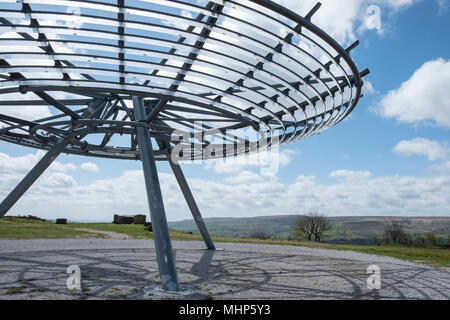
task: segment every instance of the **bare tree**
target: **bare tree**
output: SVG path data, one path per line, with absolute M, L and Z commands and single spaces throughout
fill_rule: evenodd
M 297 220 L 295 227 L 295 235 L 301 237 L 303 237 L 309 241 L 312 241 L 313 233 L 313 220 L 307 215 L 305 215 Z
M 372 241 L 375 245 L 379 246 L 381 243 L 381 242 L 377 235 L 372 235 Z
M 437 246 L 438 244 L 438 238 L 437 238 L 435 233 L 433 232 L 429 232 L 425 234 L 425 235 L 427 239 L 433 246 Z
M 407 236 L 404 231 L 402 225 L 398 220 L 392 219 L 386 224 L 384 232 L 384 241 L 387 243 L 404 243 L 407 238 Z
M 310 212 L 297 220 L 295 228 L 295 233 L 297 236 L 301 236 L 305 238 L 310 241 L 320 242 L 323 236 L 324 232 L 332 228 L 330 221 L 326 217 L 322 215 L 317 212 Z
M 254 238 L 262 240 L 267 240 L 272 238 L 272 236 L 268 233 L 261 231 L 255 231 L 257 232 L 253 232 L 250 236 L 250 238 Z

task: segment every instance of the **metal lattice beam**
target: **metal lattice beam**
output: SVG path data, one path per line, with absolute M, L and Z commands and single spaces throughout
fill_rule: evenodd
M 344 49 L 310 21 L 320 5 L 316 6 L 303 17 L 271 1 L 208 1 L 204 7 L 187 1 L 167 1 L 158 6 L 151 6 L 162 2 L 146 0 L 142 6 L 130 5 L 125 0 L 117 0 L 115 4 L 90 1 L 76 2 L 80 10 L 76 17 L 62 5 L 46 11 L 32 0 L 7 8 L 0 7 L 1 17 L 0 32 L 18 36 L 0 37 L 0 46 L 14 44 L 35 47 L 40 50 L 28 52 L 6 50 L 3 54 L 3 64 L 0 69 L 0 93 L 35 92 L 44 102 L 24 101 L 23 105 L 35 105 L 45 103 L 74 119 L 84 115 L 73 111 L 74 106 L 85 104 L 87 109 L 99 96 L 113 101 L 115 95 L 125 101 L 132 94 L 156 101 L 146 120 L 155 136 L 167 133 L 167 128 L 155 126 L 156 121 L 163 121 L 172 131 L 187 131 L 190 137 L 199 128 L 205 133 L 212 128 L 228 134 L 222 137 L 235 136 L 242 141 L 240 130 L 248 128 L 265 131 L 269 136 L 277 136 L 280 143 L 293 142 L 322 131 L 343 120 L 355 107 L 361 94 L 361 77 L 365 74 L 358 71 L 349 54 L 358 43 Z M 127 139 L 128 145 L 120 146 L 120 153 L 107 145 L 116 139 L 115 133 L 127 132 L 126 127 L 116 126 L 118 132 L 106 132 L 99 149 L 87 140 L 88 146 L 82 150 L 72 143 L 67 149 L 69 153 L 134 160 L 136 148 L 133 138 Z M 8 133 L 3 129 L 2 140 L 45 148 L 50 146 L 31 139 L 18 138 L 13 130 L 25 127 L 13 123 Z M 90 96 L 90 99 L 55 99 L 51 91 Z M 117 120 L 119 112 L 131 112 L 131 106 L 122 106 L 118 109 L 103 115 L 103 119 Z M 52 61 L 38 66 L 18 62 L 31 60 Z M 204 123 L 200 128 L 189 124 L 200 120 Z M 80 25 L 71 26 L 69 22 L 75 19 L 80 20 Z M 181 13 L 183 9 L 192 13 L 193 19 Z M 283 16 L 286 20 L 278 20 L 270 11 Z M 51 19 L 68 23 L 48 24 Z M 41 77 L 43 72 L 60 76 Z M 59 127 L 50 131 L 63 134 Z M 203 157 L 201 152 L 194 156 L 198 159 Z M 130 116 L 119 119 L 132 121 Z M 182 110 L 191 110 L 188 116 Z M 173 114 L 168 117 L 166 109 Z M 10 105 L 19 105 L 17 100 Z M 319 59 L 319 55 L 329 59 Z

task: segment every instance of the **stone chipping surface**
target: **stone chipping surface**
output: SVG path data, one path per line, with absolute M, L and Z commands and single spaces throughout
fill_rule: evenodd
M 450 270 L 446 268 L 435 268 L 391 258 L 344 251 L 288 246 L 231 243 L 217 243 L 221 249 L 215 252 L 204 250 L 204 243 L 193 241 L 173 241 L 179 279 L 182 286 L 182 292 L 175 294 L 162 291 L 159 286 L 159 277 L 153 241 L 148 240 L 82 239 L 52 240 L 0 240 L 0 299 L 216 299 L 364 299 L 450 299 Z M 69 265 L 78 265 L 81 270 L 81 291 L 67 289 L 66 281 L 69 275 L 66 271 Z M 367 286 L 367 267 L 374 264 L 381 268 L 381 290 L 369 290 Z

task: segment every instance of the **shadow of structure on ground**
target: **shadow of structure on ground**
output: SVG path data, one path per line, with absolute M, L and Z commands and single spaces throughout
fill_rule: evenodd
M 289 253 L 266 252 L 264 245 L 259 252 L 234 251 L 232 244 L 225 250 L 216 252 L 198 249 L 179 248 L 175 250 L 179 276 L 183 291 L 179 294 L 165 293 L 156 289 L 160 283 L 154 248 L 101 248 L 37 250 L 1 253 L 0 258 L 0 299 L 450 299 L 450 279 L 448 270 L 435 269 L 415 264 L 399 263 L 389 260 L 381 263 L 377 261 L 382 271 L 382 290 L 368 290 L 366 268 L 374 261 L 366 261 L 336 258 L 303 252 L 300 248 L 297 254 L 294 247 Z M 68 276 L 66 270 L 69 265 L 78 265 L 81 270 L 81 291 L 67 289 L 66 283 Z

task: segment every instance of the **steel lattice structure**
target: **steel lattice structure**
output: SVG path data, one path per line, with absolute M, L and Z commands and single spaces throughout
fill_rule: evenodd
M 349 53 L 359 42 L 345 49 L 310 21 L 320 3 L 303 17 L 269 0 L 95 0 L 0 0 L 0 140 L 50 151 L 0 205 L 0 217 L 5 214 L 60 153 L 128 160 L 142 160 L 160 269 L 164 287 L 169 290 L 179 290 L 156 169 L 155 160 L 169 161 L 209 249 L 214 247 L 179 165 L 171 159 L 175 149 L 180 159 L 204 159 L 233 156 L 300 140 L 323 131 L 339 123 L 351 113 L 361 97 L 362 79 L 369 70 L 359 72 Z M 33 118 L 33 108 L 47 107 L 49 115 Z

